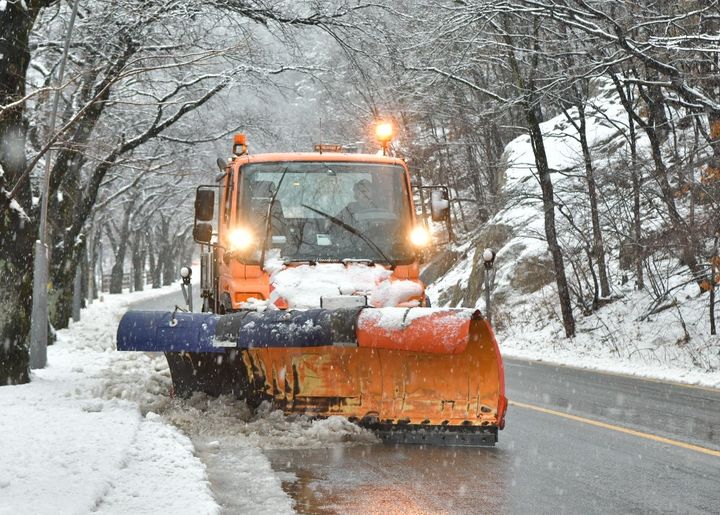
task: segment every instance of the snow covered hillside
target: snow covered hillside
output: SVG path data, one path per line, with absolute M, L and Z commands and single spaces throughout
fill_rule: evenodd
M 580 278 L 588 273 L 580 249 L 583 238 L 592 233 L 584 187 L 582 154 L 577 132 L 563 113 L 541 124 L 558 203 L 556 207 L 569 279 L 574 290 L 575 314 L 579 329 L 574 339 L 565 338 L 561 322 L 551 257 L 545 240 L 543 211 L 530 137 L 520 136 L 505 146 L 505 163 L 504 207 L 478 231 L 476 238 L 457 249 L 462 257 L 449 271 L 429 288 L 434 305 L 485 307 L 483 291 L 484 269 L 478 259 L 486 246 L 497 250 L 496 269 L 492 284 L 494 322 L 504 354 L 709 385 L 720 386 L 720 338 L 710 336 L 707 293 L 702 295 L 688 270 L 678 264 L 677 257 L 656 250 L 645 262 L 653 278 L 638 292 L 633 269 L 627 266 L 624 242 L 618 229 L 630 188 L 616 180 L 617 170 L 628 166 L 627 115 L 611 83 L 598 80 L 594 85 L 594 96 L 586 107 L 587 134 L 599 183 L 603 184 L 601 199 L 606 209 L 602 224 L 606 239 L 611 295 L 601 301 L 599 310 L 584 309 L 590 287 Z M 661 236 L 666 222 L 660 213 L 657 186 L 648 178 L 643 185 L 642 223 L 645 231 Z M 678 131 L 669 163 L 678 158 L 677 151 L 691 153 L 691 133 Z M 650 162 L 648 138 L 639 130 L 636 150 L 641 161 Z M 691 209 L 680 199 L 680 209 Z M 576 119 L 576 108 L 568 111 Z

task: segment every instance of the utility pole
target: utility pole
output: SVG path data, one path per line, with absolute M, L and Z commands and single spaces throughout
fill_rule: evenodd
M 42 199 L 41 205 L 39 238 L 35 244 L 35 251 L 33 277 L 33 299 L 31 319 L 30 346 L 30 365 L 31 369 L 45 368 L 47 361 L 48 309 L 47 287 L 49 276 L 49 263 L 47 239 L 47 213 L 50 178 L 52 162 L 51 158 L 52 150 L 49 146 L 45 157 L 46 167 L 41 195 Z M 65 66 L 69 49 L 69 45 L 78 7 L 79 0 L 74 0 L 72 11 L 65 37 L 63 54 L 59 65 L 57 87 L 55 92 L 48 131 L 48 138 L 52 138 L 55 130 L 56 118 Z

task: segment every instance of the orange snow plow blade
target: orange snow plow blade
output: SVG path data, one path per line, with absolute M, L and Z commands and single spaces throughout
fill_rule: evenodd
M 478 311 L 461 309 L 402 308 L 360 308 L 356 309 L 334 309 L 244 311 L 223 315 L 200 313 L 127 312 L 119 324 L 117 343 L 119 351 L 164 351 L 168 359 L 175 393 L 184 397 L 201 390 L 211 395 L 232 394 L 245 399 L 254 407 L 266 400 L 286 413 L 323 417 L 338 415 L 371 428 L 383 438 L 394 441 L 448 445 L 493 445 L 497 439 L 497 431 L 503 428 L 506 405 L 502 359 L 490 326 Z
M 439 311 L 410 320 L 396 320 L 398 311 L 387 316 L 388 309 L 364 310 L 357 320 L 357 344 L 310 347 L 285 347 L 251 348 L 240 354 L 258 397 L 270 398 L 275 406 L 287 413 L 300 413 L 315 416 L 340 415 L 376 430 L 385 439 L 410 443 L 430 443 L 450 445 L 493 445 L 497 439 L 497 430 L 503 428 L 506 405 L 503 368 L 498 347 L 489 324 L 477 312 L 469 317 L 466 309 L 459 317 L 457 310 Z

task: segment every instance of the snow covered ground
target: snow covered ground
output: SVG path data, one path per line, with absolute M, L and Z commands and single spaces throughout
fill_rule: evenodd
M 698 296 L 695 284 L 682 288 L 678 294 L 684 298 L 683 302 L 673 303 L 670 299 L 660 312 L 643 319 L 649 303 L 647 295 L 629 289 L 613 303 L 590 315 L 577 317 L 577 337 L 567 339 L 559 322 L 547 322 L 556 319 L 559 308 L 555 299 L 556 294 L 553 286 L 549 286 L 528 298 L 522 307 L 515 307 L 512 314 L 514 322 L 497 333 L 502 355 L 661 380 L 720 388 L 720 336 L 709 336 L 709 324 L 707 318 L 707 296 Z
M 530 138 L 524 134 L 505 146 L 507 165 L 504 192 L 511 200 L 485 225 L 509 236 L 497 250 L 493 296 L 501 301 L 495 306 L 494 317 L 500 348 L 504 355 L 646 377 L 720 388 L 720 336 L 710 336 L 707 294 L 701 295 L 688 270 L 680 266 L 674 256 L 654 255 L 648 260 L 654 267 L 656 286 L 647 279 L 645 291 L 635 291 L 633 271 L 620 269 L 620 244 L 609 229 L 622 216 L 617 206 L 604 223 L 612 294 L 605 305 L 588 315 L 575 308 L 578 335 L 571 340 L 564 336 L 554 280 L 537 291 L 528 292 L 528 278 L 537 277 L 539 269 L 552 267 L 544 235 L 544 219 Z M 583 193 L 581 152 L 576 132 L 562 114 L 541 124 L 556 194 L 570 206 L 575 224 L 590 234 L 589 219 Z M 627 116 L 611 84 L 598 82 L 595 96 L 586 114 L 589 145 L 593 148 L 597 176 L 612 175 L 616 167 L 624 167 L 628 151 L 625 138 L 619 130 Z M 471 241 L 456 250 L 465 256 L 427 290 L 434 306 L 441 306 L 440 295 L 449 288 L 467 289 L 473 266 L 475 242 Z M 577 245 L 578 237 L 557 213 L 562 243 L 566 249 Z M 643 227 L 645 231 L 655 230 L 664 224 L 649 206 L 644 206 Z M 649 162 L 649 142 L 642 133 L 637 142 L 639 155 Z M 605 191 L 607 204 L 615 204 L 621 193 Z M 484 295 L 480 295 L 475 307 L 485 310 Z M 566 264 L 569 281 L 575 280 L 571 268 Z M 651 182 L 647 180 L 643 188 L 651 188 Z M 656 291 L 667 292 L 663 298 Z
M 263 409 L 253 415 L 242 402 L 227 398 L 211 399 L 199 394 L 187 401 L 169 397 L 171 379 L 164 356 L 145 353 L 122 353 L 115 351 L 115 334 L 120 317 L 132 302 L 161 296 L 179 290 L 178 284 L 161 289 L 120 295 L 108 295 L 83 310 L 81 320 L 58 332 L 58 342 L 48 348 L 48 368 L 34 371 L 31 384 L 0 388 L 0 433 L 4 444 L 0 448 L 0 515 L 23 513 L 159 513 L 190 514 L 219 513 L 223 507 L 230 512 L 257 513 L 293 513 L 293 502 L 282 489 L 281 477 L 273 471 L 262 449 L 307 448 L 375 443 L 374 435 L 338 417 L 313 422 L 304 417 L 284 417 L 281 413 Z
M 645 292 L 638 292 L 629 284 L 623 286 L 615 285 L 614 301 L 588 316 L 576 313 L 577 337 L 566 339 L 561 322 L 555 284 L 550 284 L 531 294 L 512 292 L 506 296 L 502 304 L 494 306 L 493 317 L 498 342 L 503 356 L 519 358 L 661 380 L 720 388 L 720 336 L 711 336 L 707 311 L 707 295 L 699 295 L 697 287 L 694 283 L 682 285 L 682 278 L 674 278 L 674 295 L 655 308 L 657 313 L 647 315 L 657 303 Z M 438 299 L 443 289 L 467 280 L 471 272 L 473 250 L 437 282 L 427 289 L 433 305 L 441 305 Z M 476 307 L 485 311 L 484 299 L 480 298 Z M 506 281 L 500 288 L 507 288 L 510 281 Z
M 211 493 L 204 466 L 194 454 L 190 440 L 151 411 L 142 412 L 137 402 L 107 395 L 116 367 L 121 363 L 114 349 L 116 323 L 130 300 L 167 293 L 168 288 L 129 295 L 106 295 L 104 302 L 96 302 L 82 312 L 82 320 L 58 332 L 58 343 L 48 348 L 48 367 L 34 372 L 30 384 L 0 388 L 0 429 L 3 444 L 0 451 L 0 514 L 86 513 L 218 513 L 218 507 Z M 151 366 L 150 359 L 141 361 Z

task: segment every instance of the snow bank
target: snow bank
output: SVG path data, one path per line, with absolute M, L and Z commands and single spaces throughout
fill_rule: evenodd
M 504 356 L 543 361 L 558 364 L 689 384 L 720 388 L 720 336 L 710 336 L 706 296 L 698 296 L 696 286 L 691 284 L 680 290 L 676 295 L 684 301 L 675 303 L 668 301 L 667 308 L 641 321 L 649 309 L 649 301 L 645 293 L 634 291 L 629 286 L 617 300 L 591 315 L 577 317 L 577 336 L 571 340 L 565 337 L 561 325 L 554 321 L 558 318 L 555 286 L 548 286 L 541 291 L 527 297 L 524 304 L 513 308 L 512 318 L 515 322 L 498 333 L 498 342 Z
M 115 372 L 114 335 L 119 317 L 131 300 L 156 296 L 168 292 L 170 288 L 128 295 L 105 296 L 105 302 L 96 302 L 82 312 L 82 320 L 65 330 L 58 331 L 58 342 L 48 349 L 48 367 L 34 372 L 30 384 L 0 388 L 0 433 L 3 437 L 0 452 L 0 514 L 31 513 L 156 513 L 159 505 L 167 513 L 218 513 L 218 507 L 213 499 L 203 464 L 193 455 L 193 448 L 188 439 L 150 413 L 144 416 L 137 403 L 115 398 L 101 398 L 98 393 L 105 391 L 104 385 Z

